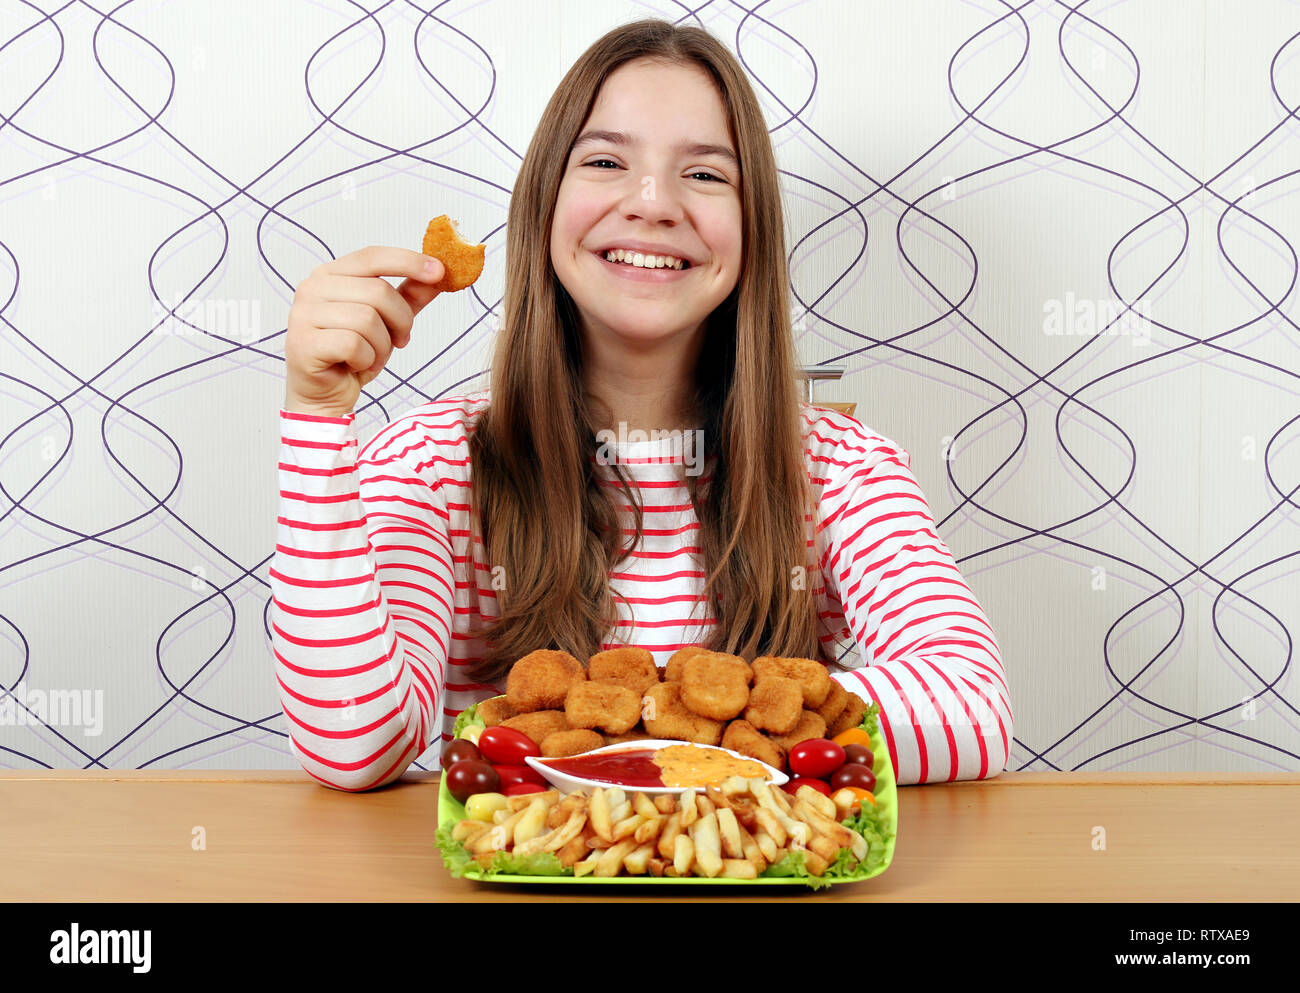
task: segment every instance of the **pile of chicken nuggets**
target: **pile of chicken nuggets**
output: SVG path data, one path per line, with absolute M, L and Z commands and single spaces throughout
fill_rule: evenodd
M 789 750 L 803 740 L 833 736 L 861 724 L 868 706 L 863 699 L 831 679 L 824 664 L 813 659 L 764 656 L 748 662 L 738 656 L 691 646 L 677 651 L 660 670 L 649 650 L 633 647 L 614 648 L 591 656 L 586 666 L 565 651 L 537 650 L 516 661 L 508 675 L 506 695 L 481 702 L 476 710 L 487 726 L 502 725 L 516 729 L 535 741 L 545 757 L 564 757 L 610 744 L 641 739 L 668 739 L 725 747 L 784 771 Z

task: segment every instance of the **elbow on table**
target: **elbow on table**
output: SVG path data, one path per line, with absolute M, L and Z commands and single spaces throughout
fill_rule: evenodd
M 369 792 L 389 785 L 398 780 L 409 768 L 417 756 L 416 749 L 408 749 L 405 758 L 394 765 L 390 759 L 351 766 L 347 765 L 339 766 L 325 765 L 317 758 L 304 754 L 296 741 L 291 737 L 291 750 L 305 773 L 319 785 L 337 791 L 351 793 Z M 386 774 L 382 771 L 386 768 L 390 769 Z
M 974 775 L 968 777 L 974 779 L 993 779 L 1006 770 L 1009 763 L 1009 746 L 1012 739 L 1012 727 L 1009 717 L 1002 724 L 980 725 L 975 728 L 976 733 L 982 736 L 987 756 L 987 767 L 984 775 L 979 775 L 978 756 Z

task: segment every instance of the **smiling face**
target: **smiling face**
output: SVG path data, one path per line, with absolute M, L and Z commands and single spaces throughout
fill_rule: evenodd
M 644 60 L 625 64 L 607 78 L 569 156 L 559 190 L 550 239 L 551 259 L 558 277 L 577 305 L 585 348 L 598 354 L 658 352 L 661 348 L 688 350 L 699 338 L 709 314 L 732 292 L 739 278 L 742 244 L 740 171 L 738 163 L 717 148 L 738 156 L 721 99 L 709 76 L 699 67 L 671 65 Z M 651 270 L 604 261 L 604 249 L 656 246 L 691 263 L 688 268 Z

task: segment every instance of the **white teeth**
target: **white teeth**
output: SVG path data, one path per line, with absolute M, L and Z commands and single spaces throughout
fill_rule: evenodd
M 648 255 L 623 249 L 613 249 L 605 252 L 604 256 L 608 261 L 628 264 L 643 268 L 669 268 L 677 270 L 684 268 L 684 260 L 669 256 Z

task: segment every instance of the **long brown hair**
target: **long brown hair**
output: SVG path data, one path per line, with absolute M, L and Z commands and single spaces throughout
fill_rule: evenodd
M 736 58 L 707 30 L 651 19 L 619 26 L 595 42 L 566 73 L 540 119 L 515 183 L 507 220 L 507 272 L 502 320 L 491 367 L 490 402 L 471 437 L 471 511 L 494 571 L 500 565 L 499 617 L 476 634 L 487 642 L 472 678 L 497 683 L 515 660 L 538 648 L 555 648 L 587 660 L 619 622 L 607 575 L 636 545 L 642 533 L 642 509 L 616 459 L 617 488 L 634 508 L 635 533 L 624 543 L 619 508 L 598 480 L 596 422 L 582 385 L 582 345 L 576 308 L 551 264 L 549 242 L 557 195 L 572 147 L 607 77 L 624 63 L 643 58 L 701 68 L 710 76 L 726 108 L 742 169 L 743 255 L 738 285 L 708 319 L 695 384 L 709 483 L 686 480 L 700 525 L 699 542 L 706 573 L 704 596 L 716 620 L 705 646 L 737 654 L 817 657 L 813 558 L 807 545 L 813 511 L 805 466 L 790 315 L 783 215 L 776 163 L 762 110 Z

